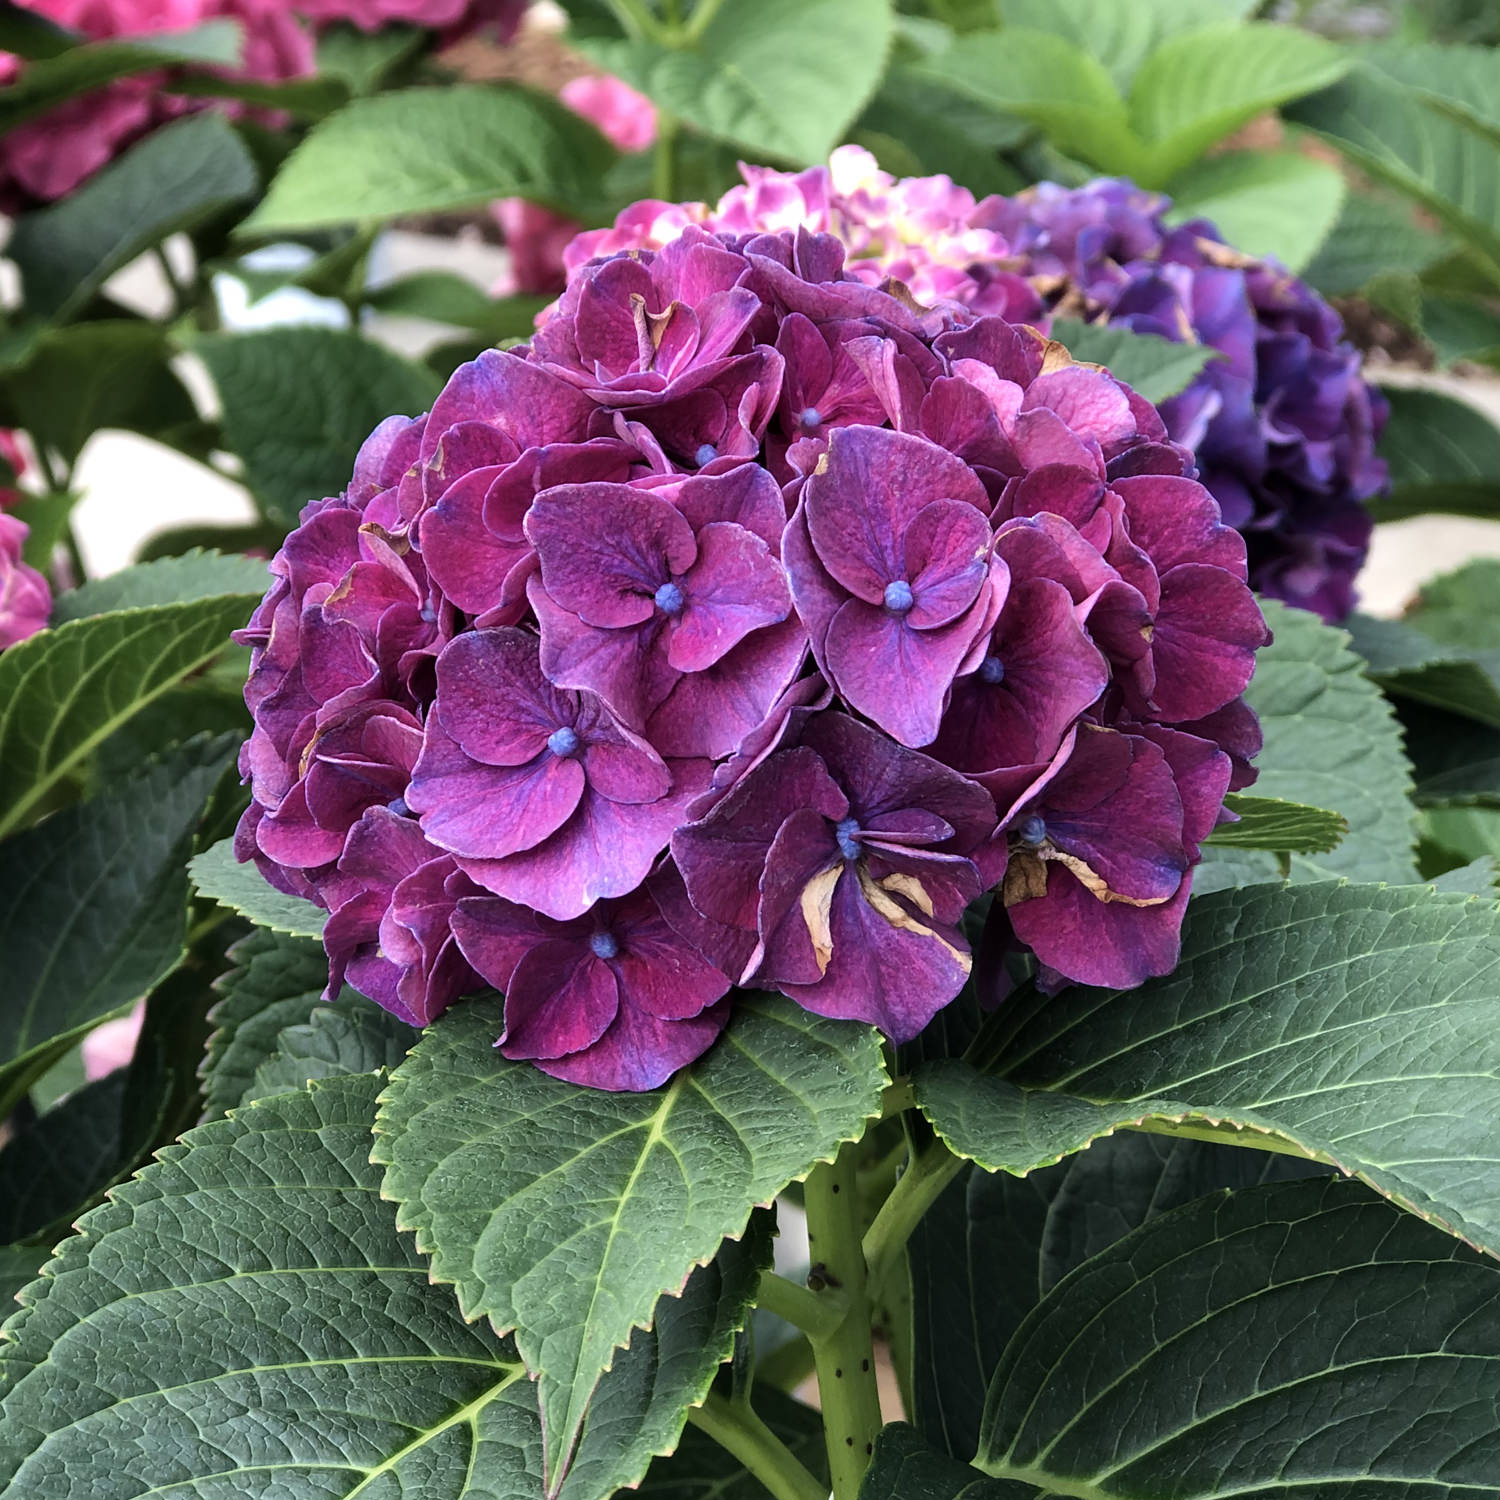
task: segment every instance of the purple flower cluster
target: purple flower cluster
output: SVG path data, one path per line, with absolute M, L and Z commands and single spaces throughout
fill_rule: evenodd
M 366 442 L 345 495 L 312 503 L 272 564 L 275 583 L 241 638 L 255 649 L 247 696 L 256 724 L 241 761 L 254 795 L 236 842 L 276 886 L 323 904 L 331 971 L 417 1025 L 485 982 L 506 993 L 502 1051 L 563 1078 L 611 1089 L 648 1089 L 700 1054 L 724 1026 L 734 985 L 779 989 L 815 1013 L 872 1021 L 897 1041 L 913 1037 L 968 981 L 974 962 L 959 919 L 988 890 L 996 950 L 1025 944 L 1049 981 L 1128 985 L 1171 968 L 1200 842 L 1220 817 L 1226 788 L 1246 784 L 1260 733 L 1241 696 L 1268 632 L 1245 581 L 1245 549 L 1148 402 L 1029 329 L 848 275 L 841 241 L 818 233 L 715 234 L 690 225 L 663 250 L 606 255 L 582 267 L 533 343 L 461 366 L 424 419 L 391 418 Z
M 1368 550 L 1371 521 L 1364 502 L 1385 488 L 1386 468 L 1373 452 L 1387 412 L 1383 397 L 1361 378 L 1360 354 L 1345 340 L 1339 315 L 1310 288 L 1275 263 L 1235 252 L 1205 220 L 1168 228 L 1169 199 L 1120 180 L 1101 180 L 1075 190 L 1044 183 L 1015 196 L 980 199 L 943 177 L 894 180 L 859 146 L 837 149 L 828 165 L 795 174 L 742 166 L 746 181 L 714 206 L 645 202 L 625 210 L 612 228 L 582 234 L 563 255 L 570 272 L 601 252 L 664 246 L 690 223 L 733 233 L 806 229 L 837 234 L 850 247 L 850 272 L 875 285 L 887 275 L 906 283 L 922 302 L 948 300 L 1046 329 L 1053 314 L 1106 322 L 1179 341 L 1202 342 L 1219 351 L 1187 389 L 1161 407 L 1170 437 L 1194 451 L 1202 480 L 1218 501 L 1226 521 L 1246 537 L 1251 582 L 1260 591 L 1338 622 L 1354 607 L 1354 580 Z

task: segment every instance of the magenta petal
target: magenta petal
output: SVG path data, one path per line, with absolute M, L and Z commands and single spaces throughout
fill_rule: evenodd
M 539 552 L 543 584 L 553 601 L 595 627 L 618 627 L 642 623 L 656 611 L 653 597 L 660 586 L 687 571 L 698 554 L 691 527 L 672 504 L 627 486 L 598 483 L 557 487 L 538 496 L 526 517 L 525 530 Z
M 928 630 L 950 623 L 972 605 L 989 572 L 990 528 L 984 516 L 969 503 L 940 499 L 925 506 L 908 524 L 903 539 L 904 577 L 910 584 L 915 603 L 905 618 L 913 629 Z
M 613 961 L 623 993 L 631 1006 L 661 1021 L 685 1020 L 697 1015 L 719 1000 L 730 988 L 730 978 L 695 950 L 654 909 L 650 915 L 639 918 L 622 931 L 621 948 Z
M 594 955 L 585 943 L 567 937 L 542 940 L 517 963 L 505 995 L 504 1030 L 496 1046 L 507 1058 L 554 1059 L 585 1049 L 600 1038 L 620 1011 L 619 985 L 611 966 Z
M 578 805 L 586 784 L 584 769 L 575 758 L 559 756 L 544 748 L 537 758 L 522 766 L 489 766 L 472 760 L 430 724 L 428 738 L 407 793 L 407 804 L 420 815 L 422 830 L 435 845 L 471 859 L 500 859 L 540 843 L 565 824 Z
M 543 676 L 535 638 L 513 627 L 468 632 L 456 637 L 444 649 L 437 662 L 438 698 L 436 715 L 445 731 L 471 757 L 499 767 L 528 764 L 545 748 L 549 735 L 566 720 L 551 686 Z
M 1046 895 L 1013 904 L 1006 913 L 1018 938 L 1029 946 L 1044 965 L 1074 982 L 1113 988 L 1132 988 L 1150 977 L 1171 973 L 1180 955 L 1180 928 L 1191 885 L 1191 875 L 1185 876 L 1176 894 L 1167 902 L 1147 907 L 1097 901 L 1064 867 L 1052 862 L 1047 867 Z
M 791 599 L 783 570 L 762 539 L 735 525 L 712 522 L 698 534 L 698 559 L 681 582 L 685 605 L 669 634 L 668 659 L 671 666 L 681 672 L 699 672 L 715 664 L 751 631 L 783 621 L 791 609 Z
M 831 621 L 825 646 L 827 670 L 841 696 L 906 746 L 924 746 L 935 739 L 950 685 L 973 639 L 973 627 L 964 619 L 935 631 L 915 631 L 900 617 L 856 598 L 847 601 Z
M 1162 596 L 1150 645 L 1157 678 L 1153 694 L 1162 719 L 1170 723 L 1204 718 L 1238 696 L 1248 683 L 1255 667 L 1255 651 L 1270 639 L 1264 618 L 1249 587 L 1224 570 L 1199 564 L 1184 564 L 1170 570 L 1162 578 Z
M 843 860 L 836 841 L 834 826 L 812 808 L 802 808 L 792 813 L 780 827 L 765 856 L 757 918 L 760 942 L 742 982 L 754 981 L 761 984 L 816 983 L 824 970 L 815 946 L 804 900 L 819 877 L 841 883 L 855 879 L 853 865 Z
M 474 615 L 494 607 L 507 574 L 530 548 L 523 537 L 518 544 L 498 536 L 484 524 L 483 511 L 486 496 L 500 469 L 480 469 L 464 476 L 448 488 L 437 505 L 423 514 L 419 526 L 423 557 L 432 579 L 454 605 Z
M 581 915 L 599 899 L 627 894 L 644 880 L 681 819 L 684 807 L 708 784 L 708 765 L 694 762 L 675 762 L 673 792 L 654 803 L 642 806 L 615 803 L 588 789 L 569 821 L 542 843 L 504 859 L 461 859 L 464 869 L 479 883 L 495 893 L 562 921 Z
M 779 488 L 768 471 L 756 464 L 742 464 L 725 474 L 688 478 L 676 493 L 675 504 L 696 534 L 714 522 L 730 522 L 760 537 L 774 551 L 779 548 L 779 539 L 786 522 L 786 511 Z
M 522 957 L 544 939 L 542 920 L 533 912 L 493 896 L 471 896 L 459 900 L 452 918 L 452 929 L 456 940 L 467 961 L 486 982 L 502 992 L 508 988 L 512 974 Z
M 663 1021 L 625 1005 L 614 1024 L 593 1047 L 563 1058 L 539 1061 L 542 1070 L 567 1082 L 605 1090 L 640 1092 L 655 1088 L 703 1054 L 717 1038 L 729 1020 L 730 1006 L 726 1000 L 687 1020 Z
M 1199 482 L 1177 476 L 1148 475 L 1117 480 L 1111 485 L 1124 501 L 1127 524 L 1132 540 L 1149 555 L 1160 573 L 1184 562 L 1204 563 L 1224 568 L 1244 580 L 1246 565 L 1245 542 L 1238 532 L 1222 523 L 1219 506 Z
M 1092 439 L 1105 449 L 1132 436 L 1136 430 L 1136 422 L 1125 391 L 1115 379 L 1107 373 L 1076 364 L 1041 375 L 1031 383 L 1022 404 L 1023 413 L 1042 406 L 1058 414 L 1072 431 Z
M 897 1043 L 911 1039 L 963 988 L 971 967 L 966 943 L 956 930 L 932 926 L 895 896 L 886 898 L 903 912 L 903 925 L 897 925 L 869 903 L 853 868 L 846 870 L 833 891 L 830 919 L 833 952 L 822 979 L 810 985 L 782 984 L 782 991 L 814 1014 L 871 1022 Z

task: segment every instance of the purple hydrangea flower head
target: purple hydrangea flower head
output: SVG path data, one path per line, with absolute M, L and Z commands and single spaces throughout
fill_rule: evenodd
M 792 184 L 766 174 L 724 231 L 683 221 L 663 248 L 605 255 L 584 264 L 534 342 L 460 367 L 425 418 L 384 422 L 358 455 L 347 492 L 309 505 L 272 565 L 273 585 L 246 629 L 254 731 L 241 759 L 253 796 L 235 843 L 277 885 L 327 907 L 330 971 L 418 1025 L 485 981 L 506 994 L 501 1051 L 569 1080 L 612 1089 L 651 1089 L 700 1055 L 731 1018 L 735 985 L 773 987 L 818 1014 L 867 1021 L 907 1040 L 970 981 L 975 962 L 959 922 L 986 889 L 996 893 L 981 961 L 1018 942 L 1035 955 L 1044 982 L 1135 983 L 1170 966 L 1199 848 L 1230 787 L 1249 784 L 1259 730 L 1241 695 L 1267 630 L 1246 584 L 1246 551 L 1153 406 L 1031 329 L 874 275 L 875 231 L 844 245 L 839 197 L 816 172 Z M 883 246 L 965 206 L 959 191 L 935 183 L 881 207 Z M 753 220 L 751 198 L 790 213 L 823 195 L 823 216 L 775 234 Z M 665 224 L 661 205 L 643 205 L 621 222 Z M 990 971 L 972 977 L 984 995 L 1002 988 Z

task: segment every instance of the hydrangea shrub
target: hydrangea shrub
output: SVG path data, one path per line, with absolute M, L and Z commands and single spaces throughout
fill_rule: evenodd
M 1221 817 L 1226 790 L 1248 784 L 1259 731 L 1241 696 L 1269 632 L 1245 581 L 1245 548 L 1148 402 L 1029 329 L 850 272 L 839 239 L 807 231 L 737 234 L 689 226 L 660 251 L 606 253 L 582 267 L 532 343 L 461 366 L 425 418 L 389 420 L 366 443 L 345 494 L 311 504 L 271 567 L 277 581 L 241 638 L 255 649 L 247 697 L 257 724 L 240 762 L 254 793 L 236 844 L 279 888 L 327 907 L 332 994 L 344 978 L 413 1024 L 427 1024 L 460 995 L 489 983 L 508 995 L 501 1050 L 569 1080 L 615 1089 L 651 1089 L 704 1051 L 728 1020 L 734 987 L 776 988 L 816 1014 L 872 1021 L 896 1042 L 909 1040 L 965 986 L 975 962 L 960 919 L 988 891 L 992 954 L 1016 944 L 1036 954 L 1047 981 L 1129 986 L 1172 968 L 1200 844 Z

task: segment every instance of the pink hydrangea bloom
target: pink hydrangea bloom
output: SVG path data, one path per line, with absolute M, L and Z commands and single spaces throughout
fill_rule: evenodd
M 144 1019 L 145 1003 L 140 1001 L 128 1014 L 107 1022 L 91 1031 L 82 1041 L 81 1050 L 85 1076 L 90 1082 L 101 1078 L 131 1063 Z
M 25 639 L 45 627 L 51 611 L 51 591 L 45 578 L 35 569 L 22 560 L 22 549 L 29 532 L 28 526 L 15 515 L 0 512 L 0 650 Z
M 240 761 L 254 797 L 236 842 L 274 884 L 326 906 L 330 972 L 419 1024 L 485 981 L 507 992 L 501 1050 L 565 1079 L 609 1089 L 653 1088 L 714 1042 L 742 985 L 777 989 L 813 1012 L 872 1023 L 907 1041 L 968 983 L 976 962 L 961 918 L 988 890 L 995 952 L 1011 943 L 1034 954 L 1043 983 L 1133 984 L 1171 968 L 1200 846 L 1259 744 L 1242 693 L 1268 631 L 1246 583 L 1245 550 L 1149 402 L 1035 332 L 951 299 L 926 307 L 905 287 L 869 275 L 869 239 L 851 269 L 834 234 L 713 231 L 689 223 L 662 248 L 613 253 L 583 264 L 533 342 L 461 366 L 425 418 L 388 420 L 364 446 L 345 494 L 312 502 L 271 567 L 276 581 L 240 638 L 253 648 L 247 698 L 257 725 Z M 746 190 L 775 197 L 787 184 L 769 177 Z
M 618 151 L 627 153 L 645 151 L 655 143 L 657 129 L 656 108 L 649 99 L 619 79 L 608 75 L 589 75 L 572 79 L 559 90 L 559 99 L 578 115 L 594 124 Z

